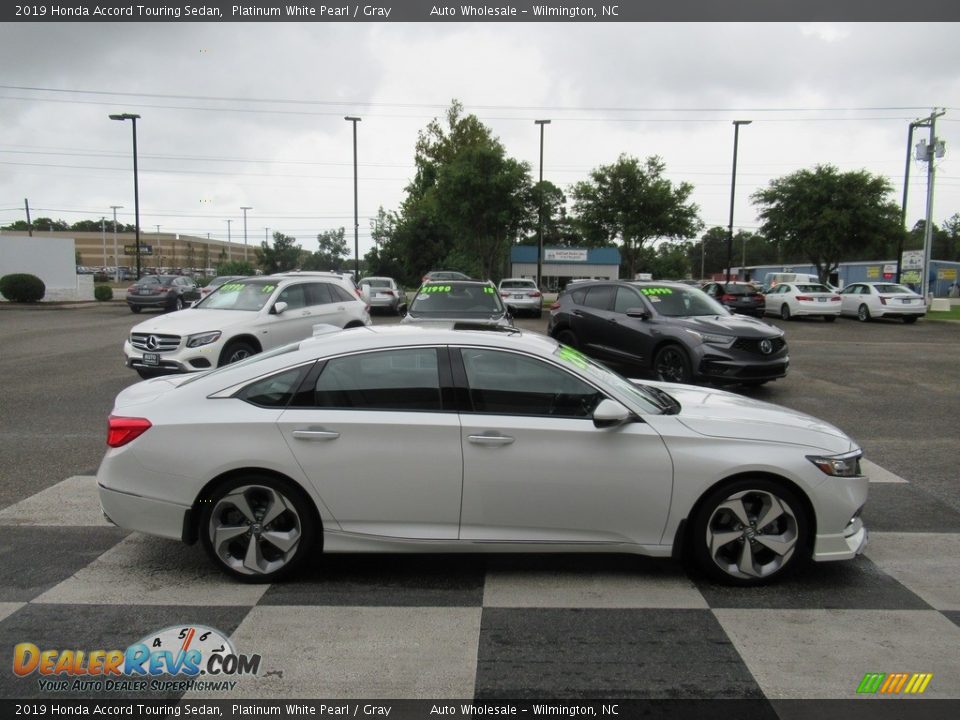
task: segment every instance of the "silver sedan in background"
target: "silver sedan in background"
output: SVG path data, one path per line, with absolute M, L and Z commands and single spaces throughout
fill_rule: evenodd
M 384 310 L 397 316 L 406 310 L 407 302 L 406 290 L 392 278 L 371 276 L 360 280 L 359 287 L 372 310 L 377 309 Z
M 189 542 L 200 541 L 215 564 L 239 581 L 272 582 L 318 552 L 615 552 L 664 557 L 684 553 L 714 580 L 751 586 L 779 578 L 807 560 L 828 561 L 854 558 L 867 542 L 861 516 L 869 482 L 860 471 L 860 448 L 839 429 L 806 414 L 713 389 L 663 383 L 630 381 L 543 335 L 511 329 L 460 330 L 433 325 L 398 325 L 332 331 L 200 375 L 167 377 L 138 383 L 119 393 L 108 424 L 108 450 L 96 475 L 104 514 L 120 527 Z

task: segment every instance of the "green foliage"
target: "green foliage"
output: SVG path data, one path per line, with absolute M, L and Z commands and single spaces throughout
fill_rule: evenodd
M 317 235 L 318 245 L 318 250 L 313 252 L 304 259 L 301 266 L 304 270 L 341 272 L 344 266 L 345 260 L 349 255 L 344 226 L 338 229 L 323 231 Z
M 247 276 L 255 274 L 255 270 L 252 264 L 246 261 L 236 260 L 230 261 L 224 260 L 216 266 L 216 271 L 217 275 L 238 275 Z
M 289 271 L 298 268 L 300 264 L 301 249 L 296 243 L 295 237 L 286 236 L 279 232 L 274 232 L 272 245 L 264 241 L 259 248 L 255 248 L 258 264 L 265 274 L 270 274 Z
M 502 143 L 473 115 L 463 115 L 462 105 L 454 100 L 443 121 L 435 119 L 418 135 L 415 158 L 416 176 L 407 188 L 407 196 L 397 213 L 380 212 L 374 226 L 375 251 L 368 254 L 373 272 L 389 273 L 408 286 L 416 286 L 424 273 L 432 269 L 447 268 L 485 277 L 497 277 L 504 270 L 510 246 L 518 238 L 535 228 L 537 204 L 534 200 L 528 166 L 508 157 Z
M 100 232 L 102 228 L 105 229 L 109 229 L 112 233 L 112 220 L 103 222 L 101 226 L 101 220 L 83 220 L 74 223 L 68 228 L 71 230 L 85 232 Z
M 836 167 L 819 165 L 812 170 L 802 170 L 772 181 L 769 187 L 753 194 L 752 199 L 761 209 L 762 233 L 772 241 L 781 243 L 785 254 L 797 254 L 815 266 L 820 277 L 825 278 L 835 271 L 841 261 L 853 259 L 871 248 L 884 247 L 893 242 L 900 232 L 900 207 L 887 196 L 893 191 L 886 179 L 863 170 L 841 173 Z
M 694 186 L 684 182 L 675 187 L 671 181 L 664 177 L 665 165 L 659 157 L 649 157 L 643 164 L 636 158 L 622 154 L 614 164 L 602 166 L 591 172 L 591 180 L 578 183 L 572 187 L 574 206 L 586 239 L 592 244 L 602 245 L 619 240 L 627 277 L 633 277 L 637 271 L 640 251 L 645 242 L 657 239 L 678 239 L 692 237 L 702 228 L 697 205 L 687 202 Z
M 113 289 L 108 285 L 96 285 L 94 289 L 94 296 L 97 301 L 109 301 L 113 299 Z
M 649 246 L 641 248 L 638 252 L 638 272 L 644 272 L 651 273 L 654 279 L 678 280 L 688 277 L 691 273 L 690 265 L 688 257 L 688 246 L 692 243 L 683 243 L 663 242 L 654 247 Z
M 3 276 L 0 280 L 0 294 L 9 301 L 23 303 L 38 302 L 44 297 L 46 288 L 42 280 L 34 275 L 23 273 L 15 273 Z

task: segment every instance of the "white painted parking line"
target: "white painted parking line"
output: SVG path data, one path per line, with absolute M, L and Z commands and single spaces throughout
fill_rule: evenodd
M 17 602 L 0 602 L 0 621 L 11 615 L 25 605 L 27 603 Z
M 866 550 L 866 556 L 886 573 L 893 577 L 937 610 L 960 610 L 960 533 L 907 533 L 873 532 Z
M 0 525 L 73 527 L 82 526 L 111 526 L 102 516 L 97 489 L 96 478 L 92 476 L 73 476 L 0 511 Z
M 862 470 L 868 477 L 871 483 L 908 483 L 909 481 L 897 475 L 866 459 L 862 459 L 860 464 Z

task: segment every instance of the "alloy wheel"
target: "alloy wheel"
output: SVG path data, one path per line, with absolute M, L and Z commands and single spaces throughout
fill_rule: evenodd
M 734 578 L 748 580 L 765 578 L 775 575 L 788 563 L 795 552 L 799 535 L 799 528 L 796 513 L 784 499 L 767 490 L 750 489 L 732 494 L 716 506 L 707 521 L 705 540 L 710 558 L 723 573 Z

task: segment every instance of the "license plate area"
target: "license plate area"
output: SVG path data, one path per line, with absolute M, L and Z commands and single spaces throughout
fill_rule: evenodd
M 144 353 L 143 357 L 143 361 L 144 365 L 151 366 L 159 366 L 160 362 L 160 357 L 158 353 Z

